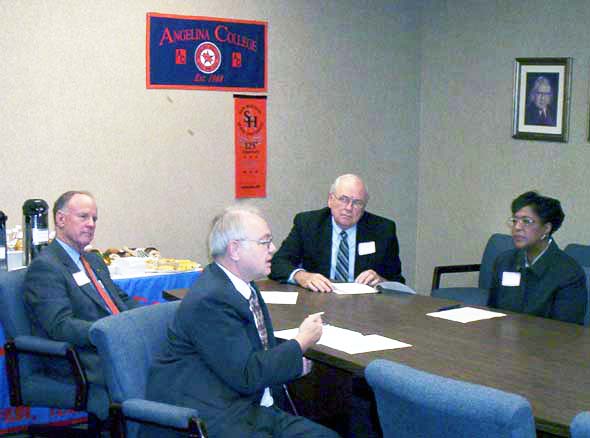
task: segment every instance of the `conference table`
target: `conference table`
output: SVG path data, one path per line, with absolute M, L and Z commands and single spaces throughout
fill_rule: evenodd
M 463 324 L 426 315 L 454 302 L 428 296 L 391 293 L 345 295 L 314 293 L 292 285 L 286 285 L 267 280 L 257 283 L 262 291 L 299 291 L 296 305 L 268 304 L 275 331 L 297 327 L 306 316 L 312 313 L 323 311 L 330 324 L 368 334 L 377 334 L 410 344 L 413 347 L 352 355 L 317 344 L 305 354 L 310 358 L 362 377 L 366 365 L 378 358 L 387 359 L 438 375 L 467 381 L 519 394 L 527 398 L 532 405 L 537 430 L 554 436 L 569 436 L 569 424 L 575 415 L 584 410 L 590 410 L 590 329 L 577 325 L 527 315 L 505 312 L 507 316 Z M 180 299 L 187 293 L 187 289 L 164 290 L 164 299 Z

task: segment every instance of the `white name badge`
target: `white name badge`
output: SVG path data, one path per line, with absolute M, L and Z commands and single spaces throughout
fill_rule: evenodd
M 369 241 L 371 242 L 363 242 L 359 243 L 358 248 L 358 253 L 359 255 L 363 255 L 372 254 L 376 252 L 375 242 L 373 241 Z
M 79 271 L 75 273 L 73 273 L 73 277 L 77 285 L 80 287 L 90 283 L 90 280 L 84 271 Z
M 515 287 L 520 285 L 521 275 L 520 273 L 516 272 L 503 272 L 502 275 L 502 286 L 506 286 Z

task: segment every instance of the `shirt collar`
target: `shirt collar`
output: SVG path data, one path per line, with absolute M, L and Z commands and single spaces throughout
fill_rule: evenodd
M 80 267 L 80 258 L 81 254 L 75 249 L 66 243 L 62 241 L 56 237 L 55 239 L 62 247 L 70 257 L 75 264 L 79 267 Z
M 535 257 L 531 263 L 529 264 L 527 256 L 525 250 L 524 255 L 525 267 L 528 268 L 534 265 L 547 251 L 551 245 L 552 241 L 554 241 L 550 238 L 546 247 L 539 255 Z
M 249 284 L 235 275 L 218 262 L 215 263 L 219 266 L 226 274 L 238 292 L 247 300 L 249 300 L 252 292 Z
M 333 229 L 336 233 L 338 235 L 342 232 L 340 231 L 345 231 L 350 238 L 352 232 L 356 230 L 357 224 L 356 224 L 349 228 L 345 230 L 342 229 L 336 222 L 333 216 L 331 216 L 332 225 Z

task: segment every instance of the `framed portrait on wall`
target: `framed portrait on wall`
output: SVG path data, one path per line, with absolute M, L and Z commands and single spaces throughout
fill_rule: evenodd
M 571 87 L 571 70 L 572 58 L 516 58 L 514 70 L 514 99 L 513 122 L 513 138 L 521 139 L 566 142 L 568 138 L 569 107 Z

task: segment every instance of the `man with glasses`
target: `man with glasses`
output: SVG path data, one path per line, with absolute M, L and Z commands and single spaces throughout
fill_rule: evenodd
M 275 250 L 269 226 L 256 209 L 241 206 L 228 209 L 214 220 L 209 237 L 209 251 L 214 261 L 202 273 L 183 300 L 168 330 L 168 340 L 163 354 L 156 361 L 149 374 L 147 395 L 148 399 L 197 409 L 207 428 L 209 438 L 258 437 L 281 437 L 338 438 L 337 434 L 329 429 L 302 417 L 290 415 L 277 407 L 277 399 L 283 395 L 281 385 L 301 376 L 308 367 L 307 359 L 303 359 L 303 353 L 320 339 L 323 328 L 320 314 L 309 315 L 301 324 L 296 338 L 277 344 L 268 310 L 254 281 L 268 275 L 272 256 Z M 161 438 L 184 435 L 147 426 L 142 437 Z
M 556 126 L 556 109 L 554 103 L 554 92 L 550 80 L 545 76 L 539 76 L 535 81 L 531 90 L 525 112 L 525 124 L 529 125 L 552 126 Z
M 333 281 L 346 282 L 356 282 L 373 286 L 382 281 L 394 281 L 405 282 L 401 269 L 401 264 L 395 222 L 365 211 L 369 196 L 367 189 L 360 177 L 352 174 L 347 174 L 338 177 L 332 185 L 328 197 L 328 206 L 322 209 L 300 213 L 295 216 L 293 228 L 273 258 L 270 278 L 280 281 L 287 281 L 317 292 L 329 292 L 333 290 Z

